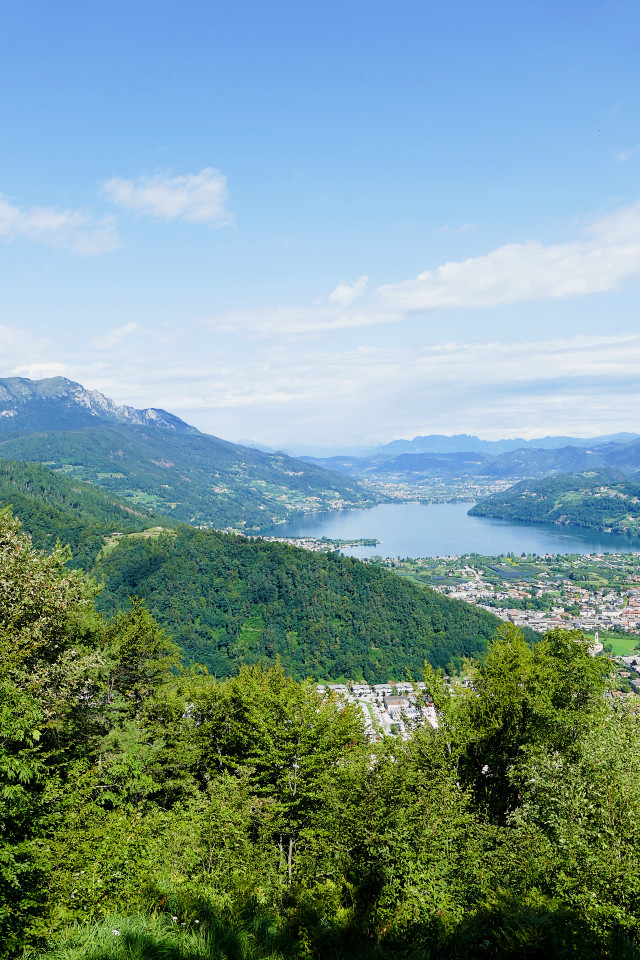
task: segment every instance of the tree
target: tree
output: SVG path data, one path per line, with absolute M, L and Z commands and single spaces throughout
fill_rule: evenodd
M 103 662 L 93 647 L 101 625 L 92 608 L 93 588 L 79 573 L 66 569 L 67 552 L 58 546 L 50 555 L 35 550 L 7 509 L 0 512 L 0 940 L 7 955 L 25 941 L 45 900 L 45 875 L 49 867 L 41 851 L 46 819 L 52 818 L 52 801 L 74 751 L 95 684 L 97 666 Z
M 274 831 L 277 836 L 289 880 L 293 876 L 295 847 L 303 830 L 322 806 L 324 796 L 336 768 L 347 762 L 353 752 L 358 753 L 366 742 L 363 719 L 354 707 L 344 706 L 331 697 L 320 697 L 311 682 L 299 683 L 286 676 L 278 663 L 270 669 L 261 665 L 241 668 L 237 677 L 223 683 L 202 685 L 194 698 L 193 719 L 197 726 L 197 737 L 200 749 L 202 775 L 247 770 L 253 789 L 258 796 L 271 798 L 274 805 Z
M 117 615 L 110 621 L 106 634 L 106 642 L 115 663 L 111 681 L 111 690 L 124 697 L 130 704 L 133 714 L 137 719 L 144 701 L 180 664 L 180 651 L 156 622 L 144 604 L 135 596 L 131 600 L 131 610 Z
M 43 764 L 38 751 L 42 715 L 33 699 L 21 691 L 12 680 L 5 675 L 0 681 L 0 957 L 7 956 L 21 945 L 24 928 L 42 905 L 42 888 L 43 872 L 37 845 L 43 813 L 41 798 L 43 774 Z
M 579 631 L 552 630 L 532 648 L 526 643 L 520 631 L 510 623 L 500 627 L 483 664 L 467 663 L 468 687 L 455 686 L 453 696 L 431 670 L 424 676 L 440 718 L 440 736 L 448 738 L 448 749 L 456 755 L 461 781 L 473 789 L 477 802 L 499 823 L 517 806 L 521 788 L 520 762 L 531 748 L 539 747 L 549 750 L 569 751 L 596 714 L 602 711 L 610 666 L 608 659 L 590 657 L 589 643 Z

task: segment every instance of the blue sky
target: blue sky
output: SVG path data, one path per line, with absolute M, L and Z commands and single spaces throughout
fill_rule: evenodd
M 165 407 L 212 434 L 291 448 L 361 445 L 421 434 L 468 432 L 489 438 L 640 430 L 640 72 L 637 53 L 640 11 L 636 2 L 322 2 L 83 2 L 5 2 L 0 50 L 0 376 L 67 376 L 127 404 Z

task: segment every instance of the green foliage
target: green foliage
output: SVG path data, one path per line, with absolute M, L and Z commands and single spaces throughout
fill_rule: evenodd
M 202 687 L 194 698 L 193 717 L 197 727 L 201 774 L 205 778 L 215 771 L 238 772 L 246 768 L 253 793 L 270 801 L 270 816 L 284 857 L 286 851 L 288 877 L 292 877 L 294 849 L 302 832 L 321 808 L 336 768 L 348 762 L 365 744 L 362 714 L 354 707 L 339 709 L 335 700 L 318 696 L 312 683 L 299 684 L 285 676 L 279 664 L 269 670 L 259 666 L 241 668 L 238 677 L 220 685 Z
M 38 820 L 41 815 L 40 795 L 43 766 L 37 752 L 42 716 L 36 704 L 3 672 L 0 676 L 0 854 L 0 942 L 6 944 L 6 950 L 16 949 L 20 944 L 23 928 L 28 919 L 41 905 L 42 898 L 38 889 L 42 876 L 35 839 L 38 833 Z
M 180 650 L 169 639 L 137 597 L 132 597 L 130 612 L 121 612 L 112 619 L 105 634 L 105 639 L 114 663 L 111 691 L 121 696 L 131 703 L 133 714 L 137 717 L 143 703 L 173 669 L 177 669 L 180 659 Z
M 406 668 L 419 677 L 425 659 L 444 668 L 453 657 L 481 656 L 499 621 L 488 613 L 405 581 L 384 569 L 339 556 L 313 553 L 283 545 L 183 527 L 174 535 L 149 539 L 127 538 L 95 566 L 94 574 L 106 583 L 97 604 L 107 615 L 121 608 L 132 593 L 141 597 L 159 622 L 191 658 L 219 676 L 231 676 L 242 663 L 274 662 L 278 656 L 286 673 L 297 679 L 350 677 L 378 681 L 404 676 Z
M 74 564 L 88 568 L 104 545 L 105 538 L 114 531 L 128 531 L 142 529 L 154 520 L 154 515 L 144 508 L 134 508 L 124 501 L 93 486 L 57 473 L 39 464 L 0 460 L 0 507 L 11 507 L 14 514 L 19 516 L 24 528 L 31 536 L 34 547 L 52 550 L 58 541 L 70 547 Z
M 321 509 L 338 500 L 351 505 L 370 506 L 379 499 L 364 492 L 355 480 L 281 454 L 270 454 L 232 444 L 196 431 L 182 432 L 151 425 L 147 426 L 106 422 L 74 428 L 72 419 L 67 429 L 41 430 L 0 440 L 0 455 L 8 459 L 45 463 L 77 480 L 89 481 L 119 499 L 124 499 L 138 512 L 154 511 L 183 522 L 208 524 L 221 528 L 231 527 L 259 532 L 301 510 Z
M 65 569 L 67 554 L 61 547 L 49 555 L 36 553 L 8 511 L 0 511 L 0 825 L 2 845 L 0 849 L 0 940 L 9 952 L 21 939 L 46 899 L 43 889 L 45 866 L 40 845 L 47 811 L 48 774 L 65 748 L 60 739 L 66 726 L 72 739 L 83 712 L 77 701 L 81 691 L 88 691 L 92 662 L 83 646 L 91 636 L 96 622 L 92 607 L 92 595 L 78 574 Z
M 640 531 L 640 485 L 616 472 L 608 470 L 596 470 L 583 473 L 563 474 L 537 481 L 524 480 L 504 492 L 484 497 L 469 511 L 469 515 L 494 517 L 531 522 L 558 523 L 588 527 L 599 530 L 637 536 Z
M 68 551 L 60 546 L 47 555 L 33 550 L 30 539 L 20 532 L 20 524 L 6 511 L 0 511 L 0 668 L 13 678 L 21 678 L 28 689 L 38 691 L 41 699 L 50 702 L 70 699 L 72 692 L 69 686 L 70 675 L 80 672 L 81 664 L 70 665 L 80 645 L 91 641 L 91 635 L 99 626 L 93 607 L 95 591 L 78 572 L 67 570 Z
M 601 707 L 610 669 L 608 661 L 589 656 L 589 643 L 576 631 L 553 630 L 531 649 L 515 627 L 504 624 L 500 629 L 483 666 L 472 670 L 472 687 L 463 699 L 467 713 L 468 739 L 463 745 L 462 771 L 464 779 L 472 786 L 479 804 L 485 807 L 491 817 L 500 821 L 517 805 L 523 788 L 519 764 L 532 748 L 567 753 L 581 736 Z
M 92 584 L 65 566 L 66 552 L 38 553 L 6 512 L 0 515 L 0 958 L 21 955 L 59 960 L 141 958 L 378 958 L 637 958 L 640 933 L 640 723 L 636 711 L 607 697 L 609 662 L 591 657 L 580 633 L 557 630 L 530 647 L 514 627 L 502 626 L 481 662 L 466 662 L 464 678 L 450 681 L 428 666 L 424 679 L 440 723 L 417 729 L 411 739 L 367 743 L 358 711 L 290 677 L 282 664 L 246 663 L 226 681 L 178 668 L 175 648 L 139 598 L 106 623 L 94 612 Z M 219 552 L 214 570 L 232 596 L 227 613 L 252 590 L 252 619 L 240 621 L 246 646 L 267 626 L 290 577 L 307 603 L 324 604 L 322 585 L 333 584 L 341 599 L 361 590 L 375 613 L 375 592 L 388 576 L 402 599 L 423 594 L 382 571 L 380 580 L 357 579 L 361 565 L 346 563 L 355 583 L 340 579 L 341 562 L 323 556 L 297 567 L 298 552 L 235 540 L 212 536 Z M 180 541 L 180 532 L 147 554 L 149 577 L 163 567 L 166 546 Z M 307 640 L 299 624 L 289 624 L 289 645 Z M 258 575 L 248 561 L 253 546 L 261 565 Z M 175 570 L 189 561 L 181 546 Z
M 266 924 L 266 931 L 257 923 L 258 932 L 263 935 L 256 944 L 255 930 L 217 918 L 205 925 L 197 918 L 197 922 L 178 921 L 169 916 L 148 918 L 143 916 L 133 917 L 113 915 L 105 921 L 71 932 L 43 956 L 55 960 L 74 960 L 84 958 L 91 960 L 228 960 L 275 960 L 283 955 L 268 942 L 275 940 L 273 922 Z

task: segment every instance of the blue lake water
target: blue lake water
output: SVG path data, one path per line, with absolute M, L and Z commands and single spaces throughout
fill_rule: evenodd
M 471 503 L 431 504 L 404 503 L 379 505 L 367 510 L 349 510 L 309 515 L 278 526 L 271 531 L 272 535 L 297 537 L 306 536 L 345 539 L 377 538 L 381 542 L 376 546 L 344 548 L 343 553 L 360 558 L 370 556 L 399 557 L 444 556 L 477 553 L 492 556 L 506 553 L 549 554 L 621 552 L 640 552 L 640 538 L 601 533 L 585 528 L 559 526 L 550 524 L 533 524 L 467 516 Z

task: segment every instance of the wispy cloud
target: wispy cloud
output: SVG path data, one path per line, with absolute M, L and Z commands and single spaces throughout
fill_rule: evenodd
M 533 241 L 505 245 L 480 257 L 446 263 L 432 270 L 423 271 L 415 279 L 378 287 L 379 302 L 389 310 L 407 313 L 444 308 L 482 308 L 527 301 L 569 298 L 614 289 L 626 280 L 640 273 L 640 203 L 635 203 L 595 222 L 583 234 L 582 238 L 565 243 L 546 245 Z
M 632 148 L 626 149 L 620 151 L 615 154 L 615 158 L 620 162 L 625 163 L 632 159 L 634 156 L 640 152 L 640 145 L 636 145 L 636 146 Z
M 112 217 L 97 219 L 90 214 L 77 210 L 61 210 L 51 207 L 34 206 L 27 208 L 22 208 L 11 203 L 7 198 L 0 195 L 0 237 L 8 241 L 20 238 L 42 243 L 84 255 L 93 256 L 109 252 L 119 248 L 122 244 L 117 232 L 115 221 Z
M 422 344 L 341 349 L 330 340 L 320 350 L 315 342 L 304 350 L 299 343 L 261 348 L 241 360 L 219 354 L 217 338 L 207 345 L 199 337 L 199 361 L 191 345 L 177 331 L 171 352 L 150 345 L 150 362 L 141 366 L 133 353 L 94 356 L 86 352 L 78 353 L 67 369 L 56 370 L 44 350 L 41 367 L 35 361 L 21 368 L 22 375 L 41 376 L 61 372 L 124 403 L 167 408 L 204 430 L 225 438 L 254 435 L 273 447 L 306 442 L 331 444 L 385 441 L 401 435 L 464 432 L 487 436 L 537 436 L 553 433 L 584 435 L 638 429 L 640 335 L 583 336 L 522 341 L 500 339 L 435 341 Z
M 369 279 L 369 276 L 361 276 L 352 285 L 344 282 L 338 284 L 329 296 L 330 302 L 345 307 L 349 305 L 356 299 L 363 295 Z
M 164 174 L 148 177 L 141 177 L 136 180 L 113 178 L 102 184 L 101 193 L 107 200 L 126 209 L 142 215 L 146 215 L 165 220 L 182 220 L 205 224 L 214 227 L 223 227 L 233 223 L 233 214 L 227 209 L 228 193 L 226 177 L 216 169 L 208 167 L 195 174 L 171 176 Z
M 471 234 L 476 232 L 478 225 L 470 222 L 466 222 L 456 227 L 453 227 L 447 224 L 446 224 L 439 228 L 437 232 L 442 233 Z
M 218 379 L 192 383 L 191 390 L 208 399 L 220 431 L 234 437 L 249 421 L 264 441 L 275 446 L 294 443 L 304 437 L 331 444 L 350 443 L 435 432 L 475 432 L 481 436 L 516 435 L 534 436 L 567 432 L 579 435 L 638 428 L 640 336 L 580 337 L 543 341 L 455 341 L 396 347 L 360 348 L 344 351 L 312 351 L 275 356 Z
M 121 345 L 131 336 L 139 331 L 140 327 L 137 323 L 133 322 L 115 329 L 109 333 L 103 335 L 92 340 L 89 345 L 95 349 L 100 350 L 108 350 Z
M 328 332 L 363 327 L 392 322 L 400 317 L 388 315 L 380 311 L 356 311 L 343 309 L 338 304 L 303 308 L 295 307 L 279 307 L 250 310 L 238 310 L 228 311 L 199 321 L 211 329 L 221 333 L 251 333 L 259 337 L 267 337 L 275 334 L 288 337 L 306 336 L 324 331 Z
M 12 372 L 12 376 L 24 377 L 30 379 L 41 379 L 62 376 L 68 376 L 69 368 L 65 363 L 57 361 L 42 361 L 40 362 L 35 362 L 16 367 Z
M 325 299 L 310 307 L 278 306 L 252 310 L 236 310 L 212 316 L 203 322 L 220 332 L 242 332 L 260 336 L 278 335 L 287 338 L 398 322 L 412 314 L 442 309 L 477 309 L 535 301 L 567 299 L 616 289 L 625 281 L 640 274 L 640 201 L 599 219 L 584 229 L 579 239 L 548 245 L 533 241 L 503 245 L 484 255 L 462 261 L 451 261 L 421 273 L 414 279 L 381 286 L 367 294 L 368 276 L 361 277 L 351 284 L 342 281 Z
M 0 324 L 0 377 L 24 377 L 32 379 L 68 375 L 68 366 L 58 358 L 61 354 L 60 343 L 49 336 L 8 324 Z

